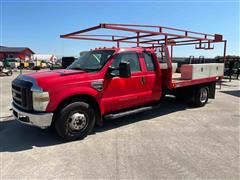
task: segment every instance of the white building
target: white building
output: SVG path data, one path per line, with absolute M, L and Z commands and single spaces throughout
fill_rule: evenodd
M 49 54 L 33 54 L 31 59 L 35 61 L 40 60 L 38 61 L 42 60 L 40 61 L 50 62 L 54 62 L 58 59 L 57 58 L 55 55 Z

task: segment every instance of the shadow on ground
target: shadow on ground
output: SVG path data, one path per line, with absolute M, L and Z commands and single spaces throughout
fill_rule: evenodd
M 230 95 L 238 97 L 240 97 L 240 90 L 232 90 L 230 91 L 220 91 L 220 92 Z
M 16 121 L 10 120 L 0 122 L 0 152 L 14 152 L 32 149 L 34 147 L 42 147 L 55 145 L 60 144 L 65 142 L 58 136 L 53 128 L 51 128 L 44 130 L 35 127 L 24 125 Z M 191 108 L 189 105 L 182 103 L 176 103 L 175 99 L 171 97 L 167 97 L 161 100 L 159 108 L 120 118 L 111 120 L 106 120 L 103 127 L 96 127 L 94 130 L 93 135 L 99 133 L 106 131 L 124 126 L 130 124 L 141 121 L 146 121 L 156 117 L 162 116 L 168 114 L 179 111 Z
M 223 81 L 222 79 L 221 86 L 230 87 L 238 87 L 238 85 L 234 85 L 230 84 L 230 81 L 225 79 Z M 232 81 L 237 81 L 239 80 L 232 79 Z M 220 85 L 218 82 L 218 87 Z

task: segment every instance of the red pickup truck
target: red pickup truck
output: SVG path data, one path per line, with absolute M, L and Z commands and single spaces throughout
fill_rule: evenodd
M 124 48 L 118 47 L 94 49 L 86 53 L 73 63 L 67 69 L 42 71 L 25 75 L 19 75 L 16 79 L 12 81 L 12 90 L 13 100 L 12 107 L 14 117 L 24 123 L 33 125 L 44 128 L 54 125 L 59 135 L 67 140 L 73 140 L 83 138 L 89 134 L 93 128 L 95 124 L 102 125 L 104 117 L 113 118 L 147 109 L 160 100 L 163 95 L 170 94 L 180 97 L 188 98 L 197 106 L 203 106 L 207 103 L 209 98 L 214 98 L 215 94 L 215 87 L 216 81 L 222 76 L 217 74 L 210 75 L 208 74 L 202 77 L 191 77 L 183 78 L 186 76 L 177 72 L 173 68 L 171 54 L 168 50 L 168 46 L 166 41 L 161 47 L 161 54 L 166 54 L 160 58 L 156 52 L 156 47 L 142 47 Z M 119 42 L 126 41 L 126 39 L 117 41 L 119 47 Z M 204 70 L 206 64 L 199 68 Z M 138 43 L 142 42 L 138 39 Z M 194 65 L 188 65 L 195 67 Z

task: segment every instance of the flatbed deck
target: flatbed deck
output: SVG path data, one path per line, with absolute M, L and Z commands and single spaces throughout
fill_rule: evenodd
M 218 79 L 222 77 L 219 77 L 215 76 L 215 77 L 202 78 L 196 79 L 191 79 L 187 80 L 185 79 L 181 79 L 181 74 L 179 73 L 174 73 L 172 77 L 172 83 L 170 89 L 178 88 L 188 86 L 195 85 L 203 83 L 213 82 L 218 80 Z

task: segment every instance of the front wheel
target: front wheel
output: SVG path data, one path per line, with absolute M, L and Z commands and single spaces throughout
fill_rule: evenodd
M 198 89 L 197 88 L 195 95 L 194 94 L 194 98 L 193 102 L 195 106 L 196 105 L 197 107 L 201 107 L 205 105 L 208 101 L 209 95 L 209 91 L 208 87 L 202 87 Z
M 56 115 L 55 126 L 56 130 L 61 137 L 68 141 L 79 139 L 82 139 L 88 135 L 92 130 L 94 126 L 95 122 L 95 115 L 94 111 L 88 103 L 82 102 L 75 102 L 70 104 L 65 107 L 57 114 Z

